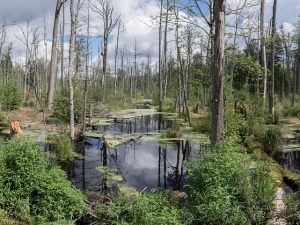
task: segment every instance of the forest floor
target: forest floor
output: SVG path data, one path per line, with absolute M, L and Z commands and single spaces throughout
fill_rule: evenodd
M 47 119 L 48 121 L 52 114 L 53 113 L 48 112 L 42 113 L 44 112 L 39 112 L 33 107 L 22 107 L 19 109 L 6 112 L 6 116 L 7 115 L 9 120 L 11 121 L 16 120 L 20 121 L 21 123 L 25 121 L 26 123 L 31 122 L 35 123 L 37 122 L 39 123 L 43 123 L 45 117 L 46 121 Z

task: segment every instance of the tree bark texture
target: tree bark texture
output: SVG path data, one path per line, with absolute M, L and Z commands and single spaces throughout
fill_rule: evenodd
M 224 60 L 224 47 L 225 41 L 224 43 L 225 29 L 225 8 L 226 0 L 214 0 L 213 8 L 215 25 L 214 48 L 213 70 L 212 85 L 212 120 L 211 141 L 212 147 L 219 141 L 223 139 L 224 121 Z
M 50 66 L 50 78 L 48 91 L 47 100 L 48 109 L 51 110 L 53 102 L 54 90 L 55 84 L 55 80 L 57 69 L 57 40 L 58 28 L 60 11 L 63 1 L 61 0 L 57 0 L 55 13 L 53 30 L 52 43 L 51 59 Z

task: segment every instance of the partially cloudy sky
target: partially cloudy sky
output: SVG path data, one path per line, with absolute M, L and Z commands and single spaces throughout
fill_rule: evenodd
M 56 0 L 0 0 L 1 5 L 0 10 L 0 19 L 1 25 L 5 17 L 8 25 L 8 36 L 7 43 L 13 42 L 13 52 L 14 60 L 17 61 L 25 54 L 25 46 L 19 39 L 23 40 L 25 38 L 21 30 L 26 31 L 27 20 L 29 23 L 30 29 L 34 28 L 38 28 L 39 39 L 43 41 L 44 29 L 44 21 L 46 21 L 47 29 L 46 28 L 48 55 L 51 48 L 51 41 L 54 13 L 56 4 Z M 157 30 L 153 29 L 146 25 L 151 22 L 150 15 L 158 15 L 159 11 L 157 0 L 111 0 L 116 14 L 121 14 L 121 18 L 124 28 L 120 35 L 120 42 L 119 47 L 123 48 L 125 44 L 127 48 L 133 49 L 134 43 L 138 43 L 137 48 L 138 52 L 145 56 L 149 53 L 153 57 L 157 57 L 158 47 L 158 37 Z M 278 26 L 284 23 L 286 28 L 292 29 L 291 24 L 295 22 L 299 19 L 300 11 L 300 0 L 278 0 L 278 9 L 277 22 Z M 99 36 L 101 32 L 102 21 L 95 15 L 91 16 L 92 22 L 91 35 Z M 271 19 L 273 0 L 267 0 L 266 7 L 266 23 Z M 115 43 L 113 38 L 110 44 L 110 56 L 113 56 Z M 41 55 L 45 54 L 45 44 L 41 41 L 39 53 Z M 101 38 L 95 38 L 93 47 L 95 52 Z M 69 8 L 67 3 L 66 8 L 66 18 L 69 18 Z M 85 0 L 86 5 L 80 13 L 85 13 L 88 0 Z M 240 0 L 228 0 L 228 3 L 233 4 Z M 70 29 L 66 28 L 66 35 Z M 86 29 L 81 26 L 82 32 Z M 93 3 L 97 0 L 91 0 Z

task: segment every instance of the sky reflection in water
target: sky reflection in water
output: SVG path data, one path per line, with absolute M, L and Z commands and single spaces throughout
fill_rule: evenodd
M 109 148 L 107 152 L 107 160 L 109 168 L 118 168 L 117 174 L 122 176 L 126 185 L 134 187 L 142 191 L 145 187 L 148 190 L 155 187 L 172 188 L 179 188 L 183 186 L 184 182 L 183 176 L 187 173 L 183 167 L 183 161 L 189 157 L 191 157 L 195 149 L 200 149 L 200 145 L 183 141 L 170 142 L 161 145 L 156 141 L 135 140 L 121 145 L 116 148 Z M 103 178 L 101 173 L 95 168 L 103 165 L 103 158 L 102 151 L 98 147 L 99 140 L 94 138 L 88 138 L 88 141 L 93 144 L 90 146 L 85 146 L 85 159 L 75 161 L 71 168 L 68 169 L 68 175 L 73 180 L 75 185 L 79 188 L 91 190 L 100 190 L 103 186 Z

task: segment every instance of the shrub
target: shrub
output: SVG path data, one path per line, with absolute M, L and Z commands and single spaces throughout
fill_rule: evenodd
M 192 129 L 194 132 L 205 133 L 210 133 L 211 131 L 212 120 L 212 116 L 210 112 L 209 114 L 203 117 L 200 117 L 195 125 L 195 123 L 192 124 Z
M 0 126 L 8 126 L 9 125 L 9 121 L 7 115 L 3 114 L 5 113 L 0 113 Z
M 178 138 L 182 136 L 182 131 L 181 133 L 180 128 L 177 122 L 178 121 L 174 121 L 174 122 L 171 128 L 168 129 L 161 133 L 160 136 L 161 139 L 176 138 Z
M 221 143 L 210 153 L 204 159 L 201 155 L 187 163 L 188 173 L 187 181 L 190 185 L 189 189 L 190 199 L 190 210 L 194 217 L 191 224 L 262 224 L 267 220 L 266 216 L 272 205 L 274 190 L 269 176 L 267 170 L 257 167 L 253 174 L 249 173 L 250 158 L 241 147 L 225 141 Z
M 299 107 L 287 107 L 283 108 L 279 110 L 281 115 L 284 117 L 300 117 L 300 111 Z
M 68 160 L 72 158 L 73 147 L 71 138 L 70 137 L 67 133 L 59 133 L 59 134 L 51 136 L 50 137 L 50 141 L 51 139 L 54 143 L 55 147 L 55 153 L 57 158 L 61 160 Z
M 188 224 L 182 218 L 183 211 L 179 209 L 176 205 L 171 205 L 171 196 L 169 192 L 164 190 L 157 189 L 153 189 L 151 192 L 129 199 L 119 195 L 113 198 L 113 201 L 98 206 L 97 211 L 97 216 L 100 217 L 101 224 L 128 224 L 137 225 L 142 224 L 146 225 L 151 224 L 155 225 L 176 224 L 180 225 L 183 224 Z
M 62 86 L 61 90 L 56 92 L 54 97 L 53 108 L 53 117 L 60 122 L 65 124 L 69 123 L 70 118 L 69 107 L 69 92 L 67 88 Z M 79 89 L 78 88 L 74 88 L 74 119 L 76 123 L 78 123 L 82 122 L 83 116 L 84 105 L 83 100 L 84 100 Z
M 275 127 L 269 127 L 261 138 L 261 140 L 264 150 L 267 154 L 272 155 L 274 154 L 280 149 L 281 143 L 282 134 L 279 128 Z
M 225 128 L 225 139 L 233 143 L 243 143 L 246 137 L 247 135 L 248 137 L 248 124 L 246 120 L 244 119 L 242 114 L 240 113 L 235 113 L 234 109 L 233 108 L 229 108 L 225 110 L 226 125 Z
M 1 86 L 0 89 L 1 90 L 0 93 L 1 98 L 0 102 L 2 105 L 3 109 L 8 110 L 13 110 L 17 109 L 21 106 L 22 102 L 22 94 L 17 84 L 13 83 L 8 83 L 6 84 Z
M 54 222 L 62 220 L 72 220 L 80 217 L 86 212 L 87 208 L 84 202 L 84 197 L 82 193 L 71 185 L 71 182 L 67 180 L 65 172 L 59 168 L 48 164 L 43 151 L 38 145 L 27 139 L 20 138 L 11 140 L 5 145 L 0 145 L 0 172 L 1 176 L 0 183 L 0 208 L 5 210 L 13 218 L 31 224 L 44 224 L 47 222 Z

